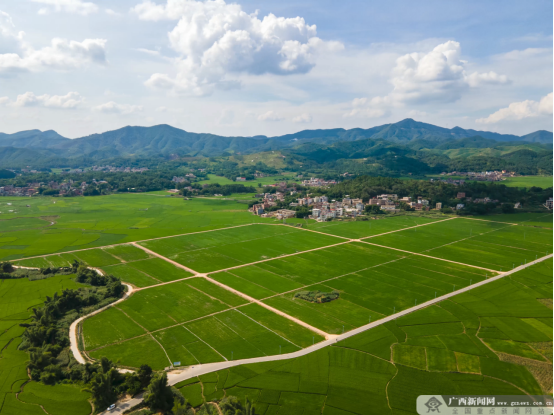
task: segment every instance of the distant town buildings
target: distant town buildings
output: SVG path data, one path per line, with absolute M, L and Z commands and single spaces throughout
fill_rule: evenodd
M 304 180 L 302 181 L 302 185 L 308 187 L 323 187 L 336 184 L 336 181 L 334 180 L 327 181 L 323 179 L 317 178 L 311 178 L 308 180 Z
M 553 207 L 553 199 L 552 197 L 550 198 L 546 201 L 545 205 L 547 208 L 548 209 L 552 209 Z

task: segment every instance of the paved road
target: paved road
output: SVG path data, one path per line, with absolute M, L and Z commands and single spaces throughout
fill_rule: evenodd
M 181 381 L 189 379 L 196 376 L 217 371 L 244 364 L 284 360 L 303 356 L 331 345 L 335 343 L 396 319 L 409 314 L 457 295 L 492 282 L 507 276 L 552 257 L 553 253 L 496 276 L 434 299 L 428 301 L 421 304 L 399 312 L 374 322 L 360 327 L 338 336 L 334 339 L 324 341 L 296 352 L 280 355 L 268 356 L 255 358 L 198 365 L 179 371 L 170 372 L 168 375 L 169 384 L 173 385 Z M 142 401 L 142 397 L 138 397 L 125 402 L 118 403 L 116 410 L 109 412 L 103 412 L 103 414 L 121 414 L 126 410 L 138 404 Z

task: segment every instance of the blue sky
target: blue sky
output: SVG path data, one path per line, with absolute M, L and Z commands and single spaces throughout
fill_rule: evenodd
M 455 126 L 522 135 L 540 129 L 552 130 L 552 1 L 417 1 L 255 1 L 133 0 L 22 0 L 0 4 L 0 132 L 12 132 L 30 129 L 53 129 L 68 137 L 77 137 L 131 125 L 151 125 L 166 123 L 190 131 L 232 135 L 277 135 L 306 129 L 369 127 L 411 118 L 451 128 Z

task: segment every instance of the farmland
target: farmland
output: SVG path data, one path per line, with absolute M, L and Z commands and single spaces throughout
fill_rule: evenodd
M 426 226 L 367 239 L 371 243 L 428 255 L 439 258 L 447 259 L 498 271 L 511 269 L 516 265 L 520 265 L 552 252 L 552 229 L 510 225 L 505 223 L 473 220 L 469 219 L 457 219 L 436 223 Z
M 141 194 L 117 194 L 93 198 L 17 198 L 3 197 L 0 206 L 1 215 L 0 226 L 0 260 L 8 260 L 103 246 L 164 236 L 175 235 L 252 223 L 254 217 L 247 213 L 247 205 L 231 200 L 220 200 L 197 198 L 190 200 L 147 193 Z
M 376 220 L 303 224 L 302 228 L 253 222 L 242 205 L 226 201 L 184 200 L 153 195 L 130 195 L 140 207 L 143 200 L 168 209 L 177 201 L 199 208 L 178 211 L 192 220 L 184 232 L 156 226 L 133 229 L 119 240 L 105 239 L 103 230 L 95 240 L 88 230 L 61 248 L 56 244 L 37 251 L 16 242 L 20 235 L 30 232 L 50 232 L 56 225 L 40 219 L 6 224 L 1 237 L 9 250 L 29 251 L 16 265 L 45 268 L 70 265 L 75 260 L 113 275 L 136 288 L 128 299 L 81 322 L 81 350 L 90 360 L 107 357 L 120 366 L 134 369 L 146 363 L 156 370 L 292 353 L 481 281 L 552 252 L 552 215 L 518 214 L 473 218 L 446 218 L 440 215 L 395 215 Z M 552 371 L 552 259 L 391 321 L 296 359 L 237 366 L 181 383 L 180 390 L 195 405 L 230 395 L 253 400 L 259 413 L 355 414 L 404 412 L 411 413 L 415 395 L 431 393 L 541 394 L 550 392 Z M 71 275 L 39 280 L 0 280 L 0 319 L 2 332 L 3 358 L 21 353 L 21 369 L 28 355 L 15 349 L 23 328 L 17 324 L 29 318 L 29 310 L 57 290 L 79 287 Z M 4 391 L 4 408 L 25 413 L 22 408 L 43 399 L 51 413 L 62 413 L 62 406 L 43 384 L 27 389 L 15 400 L 14 391 L 23 384 L 15 371 Z M 208 205 L 226 215 L 235 207 L 239 218 L 228 226 L 201 225 Z M 294 297 L 298 291 L 339 292 L 335 301 L 318 303 Z M 66 392 L 74 413 L 85 412 L 88 396 L 60 388 L 60 396 Z M 71 227 L 56 230 L 63 236 Z M 155 220 L 164 220 L 163 212 Z
M 508 178 L 501 183 L 511 187 L 534 187 L 548 188 L 553 186 L 553 176 L 519 176 L 517 177 Z
M 298 251 L 312 249 L 342 242 L 342 240 L 329 236 L 324 236 L 284 226 L 251 225 L 251 226 L 182 236 L 149 241 L 139 243 L 143 246 L 153 251 L 199 272 L 209 272 L 279 256 L 294 253 Z
M 484 337 L 493 330 L 484 330 L 483 323 L 493 316 L 519 323 L 495 329 L 496 336 L 506 338 L 529 334 L 535 324 L 532 320 L 552 322 L 551 309 L 536 300 L 543 298 L 542 290 L 552 284 L 552 260 L 548 260 L 507 277 L 446 300 L 304 356 L 290 360 L 242 365 L 188 380 L 176 385 L 184 395 L 197 405 L 218 396 L 233 395 L 244 399 L 247 395 L 259 413 L 285 413 L 368 414 L 415 413 L 415 399 L 422 394 L 534 394 L 551 393 L 552 362 L 536 350 L 538 343 L 526 341 L 489 342 L 503 350 L 492 350 L 483 343 Z M 532 340 L 551 343 L 551 329 L 548 333 L 537 330 Z M 520 358 L 521 353 L 525 353 L 526 358 Z
M 406 215 L 399 216 L 383 217 L 376 220 L 341 222 L 328 222 L 312 223 L 307 225 L 307 229 L 312 229 L 332 235 L 349 238 L 361 238 L 384 233 L 434 222 L 438 220 L 444 220 L 444 217 L 436 216 Z
M 26 278 L 18 279 L 0 279 L 0 414 L 4 415 L 21 414 L 45 414 L 36 404 L 40 403 L 51 415 L 87 415 L 91 413 L 91 406 L 88 401 L 90 394 L 82 391 L 78 385 L 63 385 L 47 386 L 41 383 L 29 381 L 26 367 L 29 359 L 28 353 L 17 349 L 22 340 L 21 336 L 25 329 L 18 324 L 30 322 L 31 308 L 40 306 L 46 298 L 69 288 L 76 288 L 81 286 L 73 281 L 74 275 L 59 275 L 50 278 L 32 281 Z

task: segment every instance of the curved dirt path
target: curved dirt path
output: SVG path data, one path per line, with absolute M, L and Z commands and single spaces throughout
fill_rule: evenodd
M 79 363 L 84 364 L 88 362 L 83 356 L 80 351 L 78 345 L 77 330 L 78 324 L 87 318 L 99 313 L 104 310 L 117 304 L 125 300 L 132 294 L 134 290 L 132 286 L 125 283 L 121 283 L 126 286 L 128 290 L 123 297 L 116 301 L 76 320 L 72 323 L 69 330 L 70 344 L 70 348 L 75 358 Z
M 185 369 L 181 371 L 176 371 L 168 373 L 168 384 L 173 385 L 184 380 L 201 375 L 217 371 L 244 364 L 284 360 L 300 357 L 329 346 L 341 340 L 343 340 L 391 321 L 447 299 L 500 279 L 540 262 L 553 257 L 553 253 L 536 260 L 520 266 L 514 269 L 450 293 L 441 296 L 373 322 L 337 336 L 333 339 L 327 340 L 298 351 L 286 354 L 238 360 L 196 365 Z M 122 402 L 118 402 L 115 410 L 109 412 L 105 411 L 101 414 L 122 414 L 126 411 L 142 402 L 142 397 L 138 397 Z

